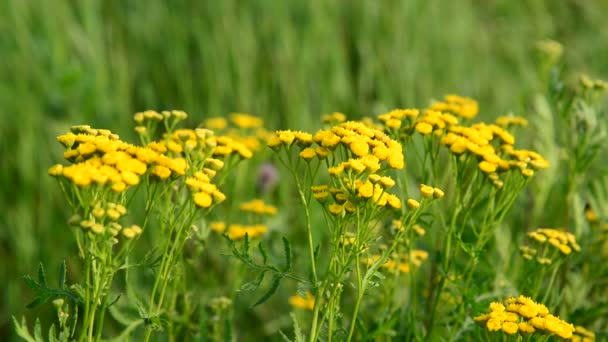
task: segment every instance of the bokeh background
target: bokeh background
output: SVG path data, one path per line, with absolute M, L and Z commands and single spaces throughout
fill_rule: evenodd
M 0 339 L 5 340 L 11 336 L 10 316 L 31 315 L 24 307 L 32 297 L 21 276 L 34 273 L 40 260 L 53 268 L 74 251 L 65 223 L 68 211 L 55 181 L 46 175 L 48 167 L 61 160 L 61 148 L 54 138 L 76 123 L 114 130 L 127 140 L 134 141 L 131 122 L 133 112 L 149 109 L 184 109 L 194 125 L 206 118 L 239 110 L 263 117 L 269 129 L 282 128 L 315 129 L 322 114 L 338 110 L 353 118 L 375 115 L 392 108 L 423 106 L 447 93 L 457 93 L 478 99 L 482 118 L 491 118 L 510 112 L 526 117 L 532 95 L 540 91 L 534 49 L 536 41 L 549 38 L 561 42 L 565 48 L 563 59 L 571 69 L 606 79 L 608 75 L 608 1 L 542 0 L 519 2 L 504 0 L 480 1 L 391 0 L 381 1 L 254 1 L 224 0 L 220 1 L 0 0 L 0 285 Z

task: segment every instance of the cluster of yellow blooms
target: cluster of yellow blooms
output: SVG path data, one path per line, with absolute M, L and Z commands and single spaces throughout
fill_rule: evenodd
M 202 208 L 207 208 L 213 205 L 221 202 L 225 200 L 226 196 L 219 190 L 215 184 L 211 183 L 211 179 L 215 173 L 211 173 L 211 176 L 207 173 L 200 171 L 196 171 L 193 177 L 188 177 L 186 180 L 186 184 L 193 194 L 193 198 L 196 205 Z
M 573 250 L 579 252 L 581 247 L 577 244 L 575 236 L 571 233 L 565 231 L 554 229 L 544 228 L 540 228 L 532 232 L 529 232 L 528 235 L 537 246 L 544 247 L 540 253 L 536 249 L 529 246 L 524 246 L 520 247 L 520 251 L 525 259 L 532 260 L 533 256 L 537 254 L 536 261 L 541 264 L 551 264 L 552 262 L 550 257 L 553 253 L 549 249 L 549 245 L 554 251 L 558 249 L 561 254 L 566 255 L 570 254 Z
M 422 262 L 429 258 L 428 252 L 421 250 L 413 250 L 409 253 L 409 257 L 405 254 L 398 255 L 394 255 L 389 259 L 384 262 L 380 267 L 387 270 L 391 273 L 410 273 L 410 265 L 416 268 L 420 266 Z M 362 262 L 368 265 L 371 265 L 378 261 L 381 255 L 373 255 L 369 258 L 363 259 Z
M 157 144 L 150 147 L 139 147 L 119 140 L 118 136 L 106 130 L 94 129 L 86 125 L 72 127 L 71 131 L 58 137 L 58 141 L 66 147 L 64 158 L 74 164 L 67 166 L 57 164 L 49 169 L 49 174 L 53 176 L 62 176 L 79 186 L 84 187 L 93 183 L 101 185 L 110 184 L 112 189 L 117 192 L 122 192 L 129 186 L 136 185 L 140 182 L 140 178 L 150 167 L 153 175 L 161 179 L 166 179 L 173 174 L 184 175 L 186 171 L 187 165 L 185 158 L 170 158 L 158 151 L 161 145 Z
M 364 205 L 370 202 L 378 206 L 384 206 L 388 205 L 393 208 L 401 208 L 401 200 L 396 196 L 385 191 L 395 185 L 395 181 L 390 177 L 380 175 L 387 169 L 402 169 L 405 165 L 401 145 L 380 130 L 371 128 L 360 122 L 349 121 L 334 126 L 330 129 L 319 131 L 313 135 L 309 133 L 288 131 L 277 131 L 267 144 L 275 151 L 283 147 L 290 150 L 294 145 L 300 148 L 299 157 L 308 162 L 316 158 L 320 160 L 326 160 L 329 174 L 332 178 L 334 186 L 330 187 L 323 185 L 313 188 L 314 197 L 326 206 L 330 213 L 337 216 L 341 215 L 345 212 L 355 212 L 358 205 Z M 330 193 L 334 201 L 328 201 Z
M 499 117 L 495 120 L 495 124 L 499 126 L 520 126 L 524 127 L 528 125 L 528 121 L 524 118 L 511 115 L 507 116 L 501 116 Z
M 288 300 L 290 305 L 296 308 L 304 309 L 310 311 L 312 311 L 314 307 L 315 301 L 315 297 L 308 291 L 306 291 L 305 296 L 305 298 L 299 295 L 291 296 Z
M 466 119 L 470 119 L 475 117 L 478 113 L 479 109 L 477 101 L 473 99 L 466 97 L 459 96 L 459 95 L 451 94 L 444 96 L 444 101 L 435 102 L 435 103 L 431 105 L 429 109 L 436 111 L 444 112 L 448 112 Z
M 227 119 L 223 117 L 215 117 L 209 118 L 204 121 L 205 127 L 221 132 L 225 132 L 226 136 L 248 148 L 250 151 L 254 152 L 259 150 L 261 146 L 260 142 L 268 139 L 268 133 L 263 127 L 263 120 L 247 113 L 230 113 Z
M 276 215 L 278 211 L 276 207 L 265 203 L 262 199 L 254 199 L 250 201 L 242 203 L 239 208 L 243 211 L 247 212 L 251 212 L 260 215 L 265 215 L 272 216 Z
M 419 114 L 419 110 L 415 109 L 396 109 L 387 113 L 379 115 L 378 118 L 386 128 L 391 129 L 396 129 L 410 127 L 414 120 Z M 404 120 L 407 120 L 407 125 L 402 124 Z
M 246 146 L 225 136 L 216 136 L 211 130 L 199 128 L 195 129 L 176 129 L 164 134 L 160 141 L 150 141 L 150 131 L 160 122 L 164 121 L 167 126 L 171 126 L 187 117 L 187 113 L 180 111 L 146 111 L 134 114 L 134 121 L 139 125 L 137 131 L 143 141 L 148 141 L 144 146 L 137 146 L 121 141 L 118 136 L 107 130 L 94 129 L 87 125 L 75 126 L 67 133 L 58 137 L 58 141 L 65 146 L 64 158 L 73 164 L 66 166 L 58 164 L 49 169 L 49 175 L 65 178 L 77 186 L 85 187 L 91 184 L 109 185 L 114 192 L 123 192 L 130 186 L 138 185 L 143 177 L 149 175 L 152 180 L 164 180 L 176 176 L 185 176 L 188 169 L 193 170 L 193 176 L 186 179 L 186 183 L 193 194 L 194 201 L 199 207 L 206 208 L 225 199 L 225 195 L 210 181 L 224 165 L 223 159 L 235 155 L 241 158 L 251 158 L 252 152 Z
M 122 205 L 110 202 L 104 203 L 96 203 L 91 211 L 89 218 L 81 221 L 78 216 L 77 216 L 70 220 L 74 223 L 78 223 L 81 228 L 85 231 L 89 231 L 96 235 L 105 235 L 113 237 L 111 240 L 113 244 L 118 243 L 118 236 L 120 235 L 129 240 L 134 238 L 142 233 L 142 228 L 136 225 L 132 225 L 128 227 L 124 227 L 117 221 L 127 213 L 127 209 Z
M 479 169 L 498 187 L 502 187 L 503 183 L 499 178 L 499 174 L 514 169 L 519 169 L 523 176 L 530 177 L 534 174 L 534 170 L 547 168 L 550 164 L 541 155 L 533 151 L 525 150 L 516 150 L 513 146 L 515 142 L 515 137 L 500 126 L 527 125 L 527 120 L 518 117 L 508 116 L 498 118 L 495 124 L 476 123 L 469 126 L 459 125 L 459 118 L 470 119 L 476 116 L 479 110 L 477 102 L 472 99 L 455 95 L 445 95 L 444 101 L 435 103 L 421 113 L 416 109 L 397 109 L 387 113 L 379 115 L 378 119 L 382 122 L 386 131 L 394 136 L 410 136 L 414 131 L 424 136 L 432 133 L 441 138 L 440 143 L 456 155 L 469 154 L 477 158 Z M 400 135 L 395 134 L 395 129 L 399 129 Z M 404 124 L 405 119 L 408 123 Z
M 214 231 L 227 234 L 232 240 L 236 240 L 243 239 L 247 234 L 249 239 L 254 239 L 260 237 L 268 231 L 268 227 L 264 224 L 252 224 L 248 225 L 240 224 L 230 224 L 227 228 L 226 223 L 217 221 L 210 224 L 210 228 Z M 253 213 L 260 216 L 273 216 L 277 214 L 277 207 L 267 204 L 262 199 L 255 199 L 242 203 L 239 207 L 241 211 Z
M 210 223 L 210 229 L 216 232 L 223 234 L 223 233 L 227 234 L 230 239 L 235 240 L 243 239 L 247 235 L 249 239 L 254 239 L 260 237 L 268 231 L 268 227 L 262 224 L 246 225 L 236 224 L 232 224 L 227 227 L 225 223 L 217 221 Z
M 475 322 L 485 327 L 490 331 L 502 331 L 507 334 L 512 335 L 518 333 L 525 336 L 529 334 L 536 333 L 555 335 L 565 339 L 571 339 L 576 328 L 571 324 L 566 322 L 551 314 L 545 305 L 537 303 L 531 299 L 522 295 L 517 298 L 509 298 L 503 303 L 494 302 L 490 304 L 490 313 L 483 314 L 474 318 Z
M 594 342 L 595 340 L 595 333 L 586 329 L 586 328 L 580 326 L 576 326 L 573 334 L 571 338 L 572 342 Z
M 322 121 L 324 124 L 328 124 L 333 125 L 342 123 L 346 121 L 346 115 L 340 112 L 334 112 L 332 113 L 323 115 L 322 117 Z

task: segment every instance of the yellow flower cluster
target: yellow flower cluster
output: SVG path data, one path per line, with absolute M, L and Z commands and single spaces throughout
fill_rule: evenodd
M 580 326 L 576 326 L 575 329 L 574 333 L 571 339 L 574 342 L 594 342 L 595 340 L 595 333 L 586 329 L 585 328 Z
M 255 199 L 248 202 L 242 203 L 240 206 L 240 210 L 248 212 L 252 212 L 259 215 L 266 215 L 273 216 L 277 214 L 277 207 L 264 203 L 264 201 L 260 199 Z
M 559 250 L 560 253 L 564 255 L 569 255 L 572 251 L 579 252 L 581 248 L 577 243 L 575 237 L 572 233 L 560 230 L 547 228 L 540 228 L 536 230 L 528 233 L 528 237 L 538 246 L 549 246 L 555 250 Z M 521 250 L 525 259 L 531 259 L 532 255 L 537 254 L 536 249 L 528 247 Z M 537 261 L 544 263 L 551 263 L 544 260 L 551 254 L 548 248 L 544 248 L 540 256 L 537 257 Z
M 507 334 L 512 335 L 518 333 L 525 336 L 529 334 L 536 333 L 551 335 L 556 335 L 562 338 L 567 339 L 571 338 L 575 330 L 574 326 L 549 313 L 549 311 L 546 306 L 535 302 L 531 299 L 522 295 L 517 298 L 509 298 L 503 303 L 494 302 L 490 304 L 490 313 L 483 314 L 474 318 L 475 322 L 485 327 L 490 331 L 501 331 Z
M 102 235 L 112 237 L 112 243 L 118 243 L 118 236 L 120 235 L 129 240 L 139 235 L 143 232 L 142 228 L 137 225 L 132 225 L 128 227 L 123 227 L 118 221 L 127 213 L 127 209 L 122 205 L 110 202 L 105 203 L 96 203 L 91 211 L 88 219 L 78 222 L 80 227 L 85 231 L 89 231 L 95 235 Z M 76 217 L 74 221 L 79 221 Z
M 232 240 L 236 240 L 243 239 L 247 234 L 249 239 L 255 239 L 265 234 L 268 230 L 268 226 L 261 224 L 251 225 L 231 224 L 227 229 L 226 233 Z
M 444 101 L 434 103 L 429 109 L 436 111 L 444 112 L 448 112 L 466 119 L 471 119 L 475 117 L 478 113 L 479 109 L 477 101 L 473 99 L 466 97 L 459 96 L 459 95 L 451 94 L 444 96 Z
M 205 208 L 211 207 L 214 204 L 220 203 L 226 199 L 226 196 L 219 190 L 215 184 L 211 183 L 211 179 L 215 173 L 211 175 L 202 171 L 195 172 L 194 177 L 188 177 L 185 182 L 188 187 L 193 194 L 193 198 L 195 203 L 198 207 Z
M 328 172 L 334 184 L 331 188 L 324 185 L 313 188 L 313 195 L 320 202 L 324 204 L 332 215 L 340 216 L 347 212 L 352 213 L 356 211 L 357 206 L 372 203 L 379 207 L 388 205 L 393 208 L 401 208 L 401 200 L 396 196 L 385 191 L 395 185 L 395 180 L 380 174 L 389 168 L 400 169 L 405 166 L 401 144 L 391 138 L 380 130 L 371 128 L 360 122 L 349 121 L 337 125 L 329 129 L 319 131 L 313 135 L 304 132 L 284 131 L 277 131 L 267 144 L 276 151 L 283 147 L 289 150 L 294 146 L 298 146 L 300 150 L 299 157 L 308 162 L 314 159 L 327 160 Z M 327 203 L 331 193 L 333 201 Z
M 455 125 L 448 128 L 448 132 L 441 140 L 441 144 L 450 149 L 450 151 L 458 155 L 465 153 L 469 153 L 477 157 L 479 161 L 478 167 L 484 173 L 499 187 L 501 183 L 498 178 L 498 173 L 507 171 L 514 168 L 519 169 L 522 175 L 526 177 L 532 176 L 535 169 L 544 169 L 549 166 L 548 162 L 539 154 L 533 151 L 525 150 L 518 150 L 514 149 L 515 138 L 509 133 L 498 125 L 490 124 L 478 123 L 468 127 Z M 500 145 L 498 151 L 494 146 Z
M 112 189 L 117 192 L 123 192 L 128 186 L 137 185 L 140 181 L 140 177 L 152 167 L 152 174 L 162 179 L 168 178 L 173 174 L 184 175 L 187 168 L 186 160 L 182 158 L 170 158 L 160 152 L 164 148 L 161 144 L 156 144 L 150 147 L 139 147 L 119 140 L 118 136 L 106 130 L 93 129 L 88 126 L 73 126 L 71 131 L 58 137 L 58 141 L 66 147 L 64 158 L 74 164 L 67 166 L 57 164 L 49 169 L 49 176 L 62 176 L 79 186 L 87 186 L 93 183 L 101 185 L 110 184 Z
M 458 124 L 458 119 L 453 115 L 449 113 L 443 113 L 437 110 L 427 109 L 421 117 L 416 121 L 415 128 L 417 132 L 423 135 L 427 135 L 434 131 L 436 135 L 441 135 L 446 127 Z
M 406 120 L 408 125 L 419 115 L 419 109 L 395 109 L 387 113 L 379 115 L 378 118 L 386 128 L 391 129 L 400 129 L 403 125 L 403 121 Z
M 224 132 L 225 136 L 229 137 L 235 142 L 239 143 L 247 147 L 250 151 L 255 152 L 259 150 L 261 145 L 260 141 L 266 141 L 269 135 L 267 131 L 263 127 L 263 121 L 262 119 L 246 113 L 231 113 L 229 116 L 229 120 L 223 117 L 215 117 L 209 118 L 204 121 L 204 126 L 208 128 Z
M 310 311 L 312 311 L 314 307 L 315 301 L 315 297 L 308 291 L 307 290 L 305 294 L 305 298 L 304 298 L 299 295 L 297 295 L 289 297 L 289 303 L 292 307 L 297 308 L 304 309 Z
M 495 124 L 499 126 L 520 126 L 525 127 L 528 125 L 528 121 L 524 118 L 511 115 L 507 116 L 501 116 L 499 117 L 495 120 Z
M 340 112 L 334 112 L 332 113 L 323 115 L 322 117 L 322 121 L 323 123 L 333 125 L 345 122 L 346 120 L 346 115 Z
M 387 270 L 391 273 L 409 273 L 411 269 L 410 270 L 410 265 L 416 268 L 421 266 L 422 262 L 428 259 L 428 252 L 421 250 L 412 250 L 409 255 L 409 259 L 406 254 L 394 255 L 383 263 L 380 267 Z M 372 265 L 380 259 L 380 255 L 374 255 L 368 258 L 362 260 L 363 264 Z
M 236 153 L 241 157 L 245 159 L 251 158 L 253 155 L 252 151 L 244 144 L 240 142 L 236 141 L 230 137 L 226 136 L 220 136 L 215 138 L 215 148 L 213 151 L 213 157 L 226 157 Z

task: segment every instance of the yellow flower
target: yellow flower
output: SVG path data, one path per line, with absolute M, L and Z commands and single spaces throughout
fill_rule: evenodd
M 315 150 L 315 152 L 318 158 L 322 160 L 326 158 L 331 152 L 330 150 L 324 147 L 317 147 Z
M 372 183 L 368 181 L 359 186 L 357 190 L 359 195 L 364 198 L 370 198 L 373 196 L 373 192 L 374 188 Z
M 424 122 L 420 122 L 416 124 L 416 131 L 423 135 L 429 134 L 432 131 L 433 127 L 431 124 Z
M 216 222 L 211 222 L 209 226 L 211 230 L 219 233 L 223 233 L 224 232 L 226 228 L 226 224 L 224 222 L 214 221 Z
M 343 206 L 339 204 L 332 204 L 330 205 L 329 205 L 328 209 L 330 213 L 336 216 L 341 215 L 343 211 Z
M 116 192 L 122 192 L 126 189 L 126 185 L 124 182 L 120 181 L 115 183 L 112 185 L 112 190 Z
M 515 334 L 518 330 L 518 324 L 513 322 L 504 322 L 501 327 L 502 331 L 508 334 Z
M 126 228 L 122 230 L 122 234 L 128 239 L 132 239 L 133 238 L 137 235 L 135 231 L 131 228 Z
M 485 173 L 492 173 L 496 171 L 497 167 L 497 165 L 496 164 L 485 161 L 483 161 L 479 163 L 479 169 Z
M 57 164 L 48 169 L 48 175 L 55 177 L 58 176 L 62 175 L 63 171 L 63 165 L 59 164 Z
M 501 329 L 502 327 L 502 323 L 500 320 L 494 319 L 490 319 L 486 322 L 486 326 L 489 331 L 497 331 Z
M 408 206 L 412 209 L 416 209 L 420 207 L 420 203 L 417 200 L 409 198 L 407 201 Z
M 357 140 L 350 143 L 349 147 L 350 149 L 356 156 L 361 157 L 366 156 L 369 152 L 369 145 L 361 140 Z
M 441 189 L 437 188 L 433 188 L 433 196 L 438 199 L 444 197 L 445 194 L 444 193 Z
M 398 119 L 391 118 L 385 122 L 385 125 L 390 128 L 396 129 L 400 127 L 402 122 Z
M 105 230 L 104 226 L 102 224 L 98 223 L 94 223 L 90 228 L 93 233 L 98 234 L 102 234 Z
M 391 178 L 388 176 L 382 176 L 381 178 L 380 176 L 379 183 L 381 184 L 384 189 L 388 189 L 392 188 L 395 184 L 395 181 Z
M 420 187 L 420 191 L 422 196 L 424 197 L 428 197 L 433 196 L 434 192 L 434 188 L 424 184 L 421 184 Z
M 308 291 L 307 290 L 305 294 L 306 298 L 302 298 L 302 297 L 298 295 L 289 297 L 289 304 L 294 307 L 296 308 L 305 309 L 311 311 L 313 310 L 315 302 L 315 297 Z
M 532 177 L 534 175 L 534 171 L 531 169 L 525 169 L 521 171 L 522 175 L 526 177 Z
M 521 322 L 519 323 L 518 324 L 518 328 L 521 333 L 527 334 L 535 332 L 536 330 L 530 323 L 526 322 Z
M 288 130 L 284 130 L 286 131 L 277 131 L 276 133 L 278 137 L 281 142 L 287 145 L 289 145 L 294 141 L 295 137 L 294 133 Z
M 212 202 L 212 197 L 208 194 L 204 192 L 198 192 L 194 194 L 194 201 L 196 205 L 202 208 L 207 208 L 211 206 Z
M 360 173 L 364 171 L 366 167 L 365 166 L 360 159 L 349 159 L 348 161 L 348 165 L 351 169 L 357 173 Z
M 307 161 L 312 159 L 316 156 L 315 149 L 309 147 L 307 148 L 306 148 L 299 153 L 299 156 Z
M 400 199 L 396 196 L 392 194 L 390 194 L 386 196 L 387 202 L 392 208 L 398 209 L 401 208 L 402 205 Z M 408 202 L 409 204 L 409 201 Z

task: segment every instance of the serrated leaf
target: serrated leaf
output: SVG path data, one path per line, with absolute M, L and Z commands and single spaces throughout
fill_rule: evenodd
M 37 342 L 30 334 L 27 327 L 27 322 L 24 316 L 23 318 L 22 316 L 21 325 L 13 315 L 12 318 L 13 324 L 16 334 L 28 342 Z
M 261 271 L 263 272 L 259 273 L 255 280 L 246 283 L 241 286 L 240 291 L 253 291 L 257 289 L 259 287 L 263 280 L 265 276 L 266 271 Z
M 292 253 L 290 244 L 288 240 L 284 237 L 283 238 L 284 249 L 285 257 L 285 265 L 284 272 L 288 272 L 291 271 L 292 267 Z
M 34 330 L 34 338 L 38 341 L 44 341 L 44 339 L 42 335 L 42 331 L 40 319 L 38 318 L 37 318 L 35 323 Z
M 282 341 L 288 342 L 292 342 L 283 332 L 282 330 L 279 330 L 279 333 L 281 337 L 284 340 Z
M 297 318 L 294 312 L 291 312 L 290 315 L 293 321 L 294 335 L 295 342 L 304 342 L 305 340 L 305 335 L 303 334 L 301 329 L 297 320 Z
M 37 291 L 40 289 L 40 285 L 30 276 L 29 275 L 25 275 L 23 278 L 27 286 L 31 289 L 35 291 Z
M 65 289 L 66 281 L 66 263 L 64 259 L 60 267 L 59 274 L 59 280 L 58 285 L 61 290 Z
M 268 256 L 267 252 L 262 243 L 261 241 L 258 245 L 258 249 L 260 253 L 262 256 L 263 260 L 263 264 L 266 265 L 268 260 Z
M 276 275 L 273 279 L 271 286 L 267 292 L 251 307 L 259 306 L 258 305 L 262 304 L 272 297 L 278 288 L 280 284 L 281 276 Z
M 48 336 L 48 338 L 49 342 L 54 342 L 58 341 L 58 340 L 55 335 L 56 335 L 55 328 L 55 324 L 52 324 L 49 329 Z
M 26 305 L 26 307 L 27 309 L 31 309 L 36 307 L 39 305 L 43 304 L 49 298 L 47 297 L 37 296 L 39 297 L 35 297 L 33 301 Z
M 44 268 L 42 263 L 39 264 L 38 273 L 38 283 L 42 286 L 46 287 L 46 278 Z
M 249 234 L 247 233 L 245 233 L 242 250 L 242 254 L 245 258 L 250 259 L 249 254 L 250 243 L 249 238 Z

